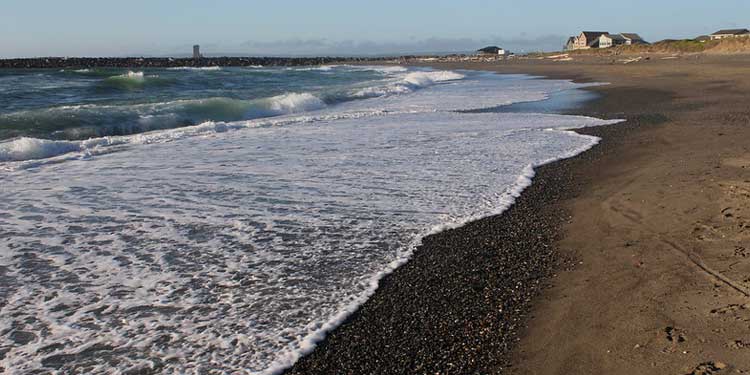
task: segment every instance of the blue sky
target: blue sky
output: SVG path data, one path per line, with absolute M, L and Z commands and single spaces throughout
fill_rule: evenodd
M 544 0 L 463 0 L 459 1 L 427 0 L 318 0 L 312 1 L 290 0 L 263 1 L 217 0 L 213 1 L 179 0 L 133 0 L 126 2 L 77 0 L 59 1 L 0 0 L 0 57 L 164 55 L 190 52 L 191 44 L 200 43 L 204 53 L 291 54 L 339 54 L 428 52 L 473 50 L 488 44 L 497 44 L 516 51 L 548 50 L 561 47 L 566 37 L 584 29 L 617 32 L 637 32 L 651 41 L 667 38 L 685 38 L 713 32 L 720 28 L 750 27 L 750 0 L 648 0 L 613 1 L 585 0 L 574 1 Z

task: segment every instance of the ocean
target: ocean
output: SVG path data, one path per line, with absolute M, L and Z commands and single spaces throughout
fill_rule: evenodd
M 241 68 L 30 70 L 0 70 L 0 368 L 13 375 L 40 372 L 113 374 L 143 371 L 170 374 L 275 374 L 292 365 L 376 291 L 379 280 L 405 262 L 424 236 L 504 211 L 533 179 L 533 167 L 580 153 L 598 143 L 598 138 L 576 134 L 570 129 L 616 123 L 587 117 L 502 109 L 579 95 L 584 85 L 525 76 L 393 66 L 332 66 L 281 68 L 259 67 Z

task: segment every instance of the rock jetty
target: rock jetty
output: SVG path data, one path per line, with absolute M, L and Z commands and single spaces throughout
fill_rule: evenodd
M 87 68 L 158 68 L 181 67 L 201 67 L 220 66 L 224 67 L 235 66 L 294 66 L 317 65 L 336 63 L 354 63 L 368 61 L 392 60 L 384 58 L 334 57 L 298 57 L 294 58 L 274 57 L 215 57 L 195 59 L 191 58 L 151 58 L 139 57 L 111 58 L 107 57 L 97 58 L 83 57 L 79 58 L 65 57 L 48 57 L 44 58 L 32 58 L 0 59 L 0 69 L 19 69 L 46 68 L 67 69 L 74 68 L 78 69 Z
M 168 58 L 134 57 L 119 58 L 61 57 L 0 59 L 0 69 L 42 69 L 46 68 L 65 69 L 104 68 L 159 68 L 182 67 L 204 67 L 219 66 L 223 67 L 264 66 L 306 66 L 338 63 L 342 64 L 375 63 L 403 64 L 416 63 L 465 62 L 499 62 L 516 59 L 514 55 L 506 57 L 454 54 L 442 56 L 427 56 L 411 55 L 395 57 L 255 57 L 204 57 L 199 59 L 187 58 Z

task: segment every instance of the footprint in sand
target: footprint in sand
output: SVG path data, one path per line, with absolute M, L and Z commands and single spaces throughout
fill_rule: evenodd
M 748 310 L 750 307 L 748 304 L 731 304 L 724 307 L 716 309 L 711 310 L 710 313 L 717 315 L 731 314 L 735 314 L 741 311 Z
M 706 362 L 699 365 L 691 372 L 685 375 L 708 375 L 717 374 L 728 367 L 727 365 L 721 362 L 716 362 L 710 361 L 712 362 Z
M 680 343 L 686 341 L 686 337 L 682 331 L 676 328 L 669 326 L 664 329 L 667 336 L 667 340 L 673 343 Z
M 666 338 L 670 345 L 662 350 L 662 352 L 667 353 L 671 353 L 677 350 L 678 345 L 686 341 L 687 337 L 683 330 L 671 326 L 667 326 L 663 331 L 666 335 L 665 339 Z
M 736 350 L 746 349 L 750 349 L 750 341 L 738 340 L 733 340 L 735 341 L 730 341 L 726 346 L 731 349 Z

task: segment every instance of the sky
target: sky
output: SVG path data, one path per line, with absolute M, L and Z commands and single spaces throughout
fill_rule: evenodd
M 584 0 L 573 1 L 545 0 L 378 0 L 267 0 L 263 1 L 247 0 L 131 0 L 127 2 L 104 0 L 0 0 L 0 58 L 48 56 L 163 56 L 189 54 L 193 44 L 200 44 L 203 54 L 294 55 L 344 55 L 443 52 L 467 52 L 489 45 L 498 45 L 516 52 L 559 50 L 567 38 L 583 30 L 639 33 L 647 40 L 690 38 L 725 28 L 750 28 L 750 0 L 640 0 L 618 1 Z

